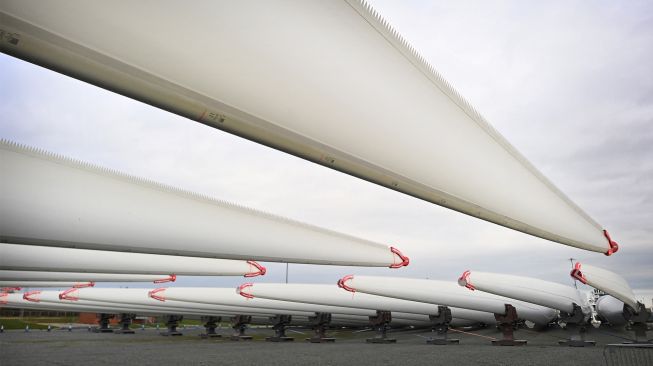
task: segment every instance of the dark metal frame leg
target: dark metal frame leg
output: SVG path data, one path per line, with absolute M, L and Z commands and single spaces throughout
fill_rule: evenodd
M 366 339 L 366 343 L 381 344 L 395 343 L 398 341 L 393 338 L 387 338 L 387 332 L 390 328 L 390 323 L 392 319 L 391 312 L 387 311 L 383 311 L 377 310 L 376 315 L 369 317 L 369 321 L 371 326 L 377 329 L 378 333 L 375 337 Z
M 92 331 L 96 333 L 109 333 L 113 332 L 113 329 L 110 329 L 109 325 L 110 319 L 114 318 L 115 316 L 116 315 L 112 314 L 101 313 L 97 315 L 98 317 L 98 327 L 93 328 Z
M 275 332 L 275 336 L 266 338 L 266 341 L 275 342 L 287 342 L 294 341 L 294 338 L 286 336 L 285 330 L 286 332 L 286 327 L 290 324 L 292 319 L 291 315 L 276 315 L 270 319 L 274 322 L 273 329 Z
M 514 332 L 517 328 L 518 318 L 516 310 L 511 304 L 505 304 L 505 314 L 494 314 L 497 323 L 497 327 L 503 332 L 503 339 L 499 340 L 493 340 L 491 345 L 500 346 L 522 346 L 527 344 L 527 340 L 516 340 L 514 337 Z
M 653 343 L 653 340 L 647 338 L 646 334 L 647 328 L 647 322 L 651 317 L 651 310 L 647 309 L 644 304 L 637 302 L 637 309 L 634 309 L 628 305 L 624 304 L 624 317 L 629 321 L 631 330 L 635 332 L 635 342 L 623 342 L 626 344 L 649 344 Z
M 179 324 L 179 322 L 183 320 L 183 316 L 175 315 L 169 315 L 167 318 L 166 323 L 167 331 L 165 332 L 161 332 L 160 335 L 165 336 L 182 336 L 183 334 L 177 330 L 177 328 Z
M 565 328 L 567 331 L 572 333 L 568 340 L 562 340 L 558 342 L 561 345 L 573 347 L 584 347 L 595 346 L 596 342 L 586 340 L 585 337 L 587 329 L 587 318 L 578 304 L 574 304 L 574 308 L 571 314 L 563 314 L 560 321 L 561 323 L 565 323 Z
M 245 334 L 245 330 L 247 329 L 247 325 L 251 322 L 251 316 L 247 315 L 236 315 L 232 320 L 232 327 L 235 332 L 230 338 L 230 340 L 235 341 L 252 341 L 253 337 Z
M 449 325 L 452 319 L 451 311 L 449 307 L 445 306 L 438 306 L 438 316 L 430 315 L 429 314 L 429 318 L 432 323 L 432 334 L 436 335 L 428 338 L 426 342 L 427 344 L 438 345 L 442 345 L 459 344 L 459 339 L 449 339 L 448 336 Z
M 136 318 L 136 314 L 122 313 L 120 316 L 120 329 L 118 329 L 114 330 L 114 333 L 119 334 L 134 334 L 135 332 L 134 330 L 130 329 L 130 326 L 135 318 Z
M 204 325 L 206 332 L 202 334 L 200 334 L 200 337 L 205 338 L 218 338 L 222 337 L 221 335 L 216 333 L 217 323 L 221 322 L 221 317 L 209 316 L 207 317 L 202 317 L 202 319 L 205 323 Z
M 309 320 L 312 326 L 315 333 L 313 337 L 305 339 L 312 343 L 330 343 L 335 342 L 335 338 L 327 337 L 326 335 L 326 331 L 329 327 L 331 320 L 331 314 L 329 313 L 317 312 L 314 317 L 309 317 Z

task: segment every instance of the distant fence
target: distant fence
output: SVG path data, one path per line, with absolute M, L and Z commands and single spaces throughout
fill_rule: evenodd
M 607 366 L 627 366 L 631 365 L 636 366 L 653 366 L 653 344 L 610 344 L 605 346 L 603 353 Z

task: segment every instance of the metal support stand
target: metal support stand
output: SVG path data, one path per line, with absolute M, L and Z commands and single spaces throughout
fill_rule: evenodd
M 251 322 L 251 316 L 247 315 L 236 315 L 232 320 L 232 327 L 235 332 L 230 338 L 230 340 L 235 341 L 250 341 L 254 338 L 251 336 L 245 335 L 245 330 L 247 329 L 247 325 Z
M 635 334 L 635 342 L 623 342 L 626 344 L 649 344 L 653 343 L 653 340 L 647 338 L 646 334 L 647 328 L 647 322 L 651 315 L 651 310 L 645 308 L 644 304 L 638 302 L 637 305 L 638 309 L 634 309 L 628 305 L 624 305 L 624 316 L 630 323 L 630 328 Z
M 222 337 L 221 335 L 216 333 L 217 323 L 221 322 L 221 317 L 209 316 L 207 317 L 202 317 L 202 319 L 205 323 L 204 325 L 206 332 L 206 333 L 200 335 L 201 338 L 217 338 Z
M 98 314 L 98 324 L 99 326 L 92 329 L 93 332 L 98 333 L 109 333 L 113 332 L 113 330 L 109 328 L 109 324 L 110 320 L 114 318 L 116 316 L 112 314 L 100 313 L 102 314 Z
M 167 331 L 165 332 L 161 332 L 160 335 L 165 336 L 180 336 L 184 335 L 180 332 L 176 330 L 179 324 L 179 322 L 183 320 L 183 316 L 173 315 L 169 315 L 167 318 L 166 323 Z
M 526 345 L 527 341 L 525 340 L 514 340 L 514 332 L 517 328 L 518 318 L 516 310 L 511 304 L 505 304 L 505 314 L 493 314 L 497 322 L 497 327 L 503 332 L 503 339 L 499 340 L 493 340 L 491 344 L 498 346 L 519 346 Z
M 285 333 L 286 327 L 290 324 L 292 319 L 291 315 L 277 315 L 269 319 L 271 319 L 274 322 L 273 329 L 275 332 L 275 336 L 266 338 L 266 341 L 275 342 L 285 342 L 294 341 L 294 338 L 288 337 Z
M 390 323 L 392 319 L 391 312 L 387 311 L 383 311 L 377 310 L 375 316 L 370 316 L 369 319 L 370 325 L 374 328 L 376 328 L 378 332 L 375 337 L 366 339 L 366 343 L 381 344 L 395 343 L 398 341 L 393 338 L 387 338 L 387 332 L 390 328 Z
M 134 330 L 130 329 L 130 326 L 135 318 L 136 318 L 136 314 L 122 313 L 120 319 L 120 324 L 121 328 L 114 331 L 114 333 L 119 334 L 134 334 L 135 332 Z
M 305 339 L 312 343 L 330 343 L 335 342 L 335 338 L 326 337 L 326 331 L 328 328 L 331 321 L 331 313 L 316 312 L 315 316 L 309 317 L 309 321 L 312 326 L 315 333 L 313 337 Z
M 582 347 L 595 346 L 596 341 L 586 341 L 585 336 L 587 329 L 587 318 L 585 314 L 583 314 L 582 309 L 576 304 L 574 304 L 574 308 L 571 314 L 562 313 L 559 323 L 561 324 L 565 324 L 564 328 L 568 331 L 572 333 L 569 339 L 559 341 L 558 344 L 573 347 Z
M 449 325 L 452 319 L 451 311 L 449 307 L 445 306 L 438 306 L 438 315 L 429 315 L 429 318 L 432 324 L 432 336 L 428 338 L 426 342 L 427 344 L 440 345 L 459 344 L 459 339 L 449 339 L 448 336 Z

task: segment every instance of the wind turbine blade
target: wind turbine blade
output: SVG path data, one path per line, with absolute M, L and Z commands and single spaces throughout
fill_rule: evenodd
M 574 310 L 574 304 L 578 305 L 582 309 L 584 314 L 591 314 L 591 309 L 587 301 L 582 299 L 576 289 L 572 287 L 552 282 L 529 277 L 473 271 L 465 271 L 458 281 L 458 284 L 471 290 L 477 290 L 490 293 L 501 296 L 560 310 L 571 314 Z
M 273 215 L 97 166 L 0 140 L 0 171 L 4 172 L 0 194 L 0 240 L 14 243 L 173 255 L 317 264 L 364 266 L 378 266 L 396 268 L 408 265 L 408 259 L 396 248 Z
M 360 178 L 466 214 L 539 237 L 583 249 L 612 255 L 618 248 L 601 227 L 551 183 L 481 116 L 422 56 L 365 1 L 268 1 L 254 5 L 246 2 L 223 1 L 189 4 L 172 1 L 158 2 L 154 13 L 148 3 L 70 1 L 6 0 L 0 3 L 0 51 L 194 120 Z
M 96 273 L 66 272 L 30 271 L 22 271 L 0 270 L 0 283 L 11 281 L 21 281 L 26 283 L 30 283 L 34 281 L 62 281 L 85 282 L 148 282 L 152 283 L 175 282 L 176 276 L 162 275 L 126 274 Z M 15 286 L 30 287 L 26 285 L 17 285 Z M 4 287 L 11 287 L 7 286 L 0 285 Z
M 120 252 L 43 246 L 0 243 L 0 269 L 20 271 L 73 272 L 95 272 L 119 274 L 156 274 L 160 277 L 171 275 L 212 276 L 245 276 L 250 277 L 256 274 L 265 274 L 252 261 L 248 261 L 208 258 L 186 257 L 181 256 Z
M 577 262 L 571 273 L 572 278 L 598 289 L 630 306 L 634 309 L 638 309 L 637 305 L 638 301 L 631 287 L 623 277 L 615 273 L 605 269 Z
M 387 311 L 391 311 L 393 317 L 409 318 L 408 314 L 439 315 L 438 306 L 430 303 L 403 300 L 390 297 L 372 295 L 363 293 L 351 294 L 343 291 L 334 285 L 312 284 L 287 284 L 257 283 L 250 286 L 241 286 L 239 290 L 242 295 L 252 296 L 256 298 L 333 306 Z M 494 316 L 490 313 L 465 309 L 451 308 L 452 317 L 460 319 L 467 319 L 487 323 L 494 323 Z M 429 319 L 426 317 L 420 317 L 416 319 Z
M 423 302 L 499 314 L 503 314 L 505 310 L 505 304 L 510 304 L 516 308 L 517 314 L 521 319 L 530 321 L 539 325 L 546 325 L 557 317 L 558 313 L 556 310 L 538 305 L 487 293 L 470 291 L 460 286 L 454 282 L 404 278 L 390 277 L 356 276 L 343 277 L 343 285 L 350 291 L 390 297 L 407 300 Z

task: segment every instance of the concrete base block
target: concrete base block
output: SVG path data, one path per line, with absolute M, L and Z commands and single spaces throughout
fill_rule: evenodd
M 397 340 L 393 338 L 385 338 L 378 337 L 374 338 L 370 338 L 366 339 L 366 343 L 377 344 L 386 344 L 397 343 Z
M 591 347 L 596 345 L 596 341 L 575 340 L 571 339 L 569 340 L 564 340 L 558 341 L 559 345 L 573 347 Z
M 293 337 L 278 337 L 274 336 L 276 337 L 268 337 L 267 336 L 266 341 L 271 342 L 291 342 L 295 340 Z
M 249 341 L 253 340 L 253 338 L 252 336 L 242 335 L 234 335 L 230 337 L 231 342 L 232 341 Z
M 527 340 L 518 340 L 506 339 L 503 339 L 499 340 L 494 340 L 492 341 L 492 345 L 497 346 L 523 346 L 527 344 Z
M 312 337 L 310 338 L 306 338 L 306 342 L 307 341 L 311 343 L 334 343 L 336 339 L 335 338 L 325 337 Z
M 176 331 L 171 331 L 167 332 L 161 332 L 160 335 L 163 336 L 182 336 L 183 334 L 183 333 Z
M 455 345 L 459 344 L 459 339 L 447 339 L 437 338 L 433 338 L 431 339 L 427 339 L 426 343 L 428 344 L 437 345 L 450 345 L 455 344 Z

